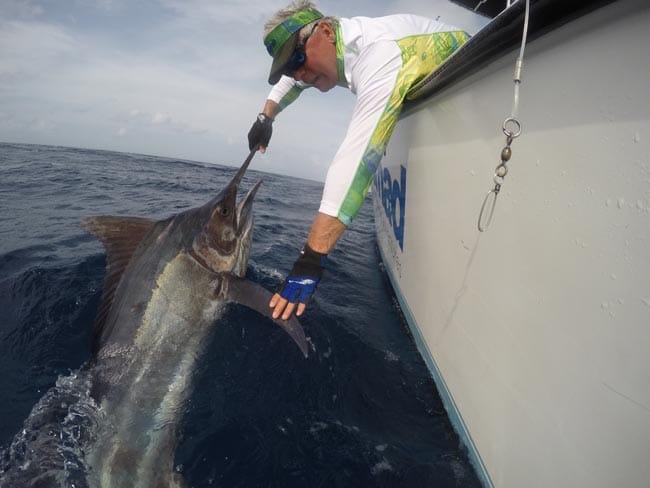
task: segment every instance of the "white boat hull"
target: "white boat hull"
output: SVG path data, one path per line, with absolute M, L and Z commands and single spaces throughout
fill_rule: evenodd
M 539 38 L 527 45 L 520 106 L 523 134 L 511 144 L 513 153 L 488 232 L 478 233 L 477 222 L 485 195 L 494 185 L 492 177 L 506 139 L 500 129 L 512 106 L 512 74 L 518 49 L 415 107 L 399 122 L 377 177 L 373 194 L 379 247 L 397 296 L 459 432 L 465 440 L 484 484 L 507 488 L 558 487 L 650 487 L 650 89 L 650 8 L 645 1 L 623 0 L 594 11 Z

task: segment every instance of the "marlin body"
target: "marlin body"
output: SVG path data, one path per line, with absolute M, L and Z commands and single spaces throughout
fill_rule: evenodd
M 268 316 L 270 292 L 244 278 L 250 250 L 253 223 L 252 202 L 261 181 L 253 187 L 238 206 L 236 199 L 238 187 L 254 152 L 249 157 L 230 183 L 219 195 L 202 206 L 158 222 L 139 218 L 97 217 L 85 220 L 82 225 L 102 241 L 107 251 L 107 272 L 96 327 L 92 363 L 93 381 L 92 394 L 100 407 L 104 426 L 86 455 L 89 485 L 95 487 L 139 487 L 156 488 L 181 487 L 185 485 L 180 475 L 174 472 L 174 454 L 177 441 L 177 426 L 183 411 L 183 405 L 191 391 L 192 372 L 225 305 L 230 302 L 240 303 Z M 294 319 L 274 322 L 287 331 L 306 357 L 307 347 L 302 326 Z

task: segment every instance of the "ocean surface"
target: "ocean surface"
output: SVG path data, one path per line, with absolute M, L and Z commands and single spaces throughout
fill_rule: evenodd
M 214 336 L 194 372 L 194 390 L 182 414 L 175 465 L 191 487 L 477 487 L 481 486 L 446 415 L 430 375 L 413 342 L 382 267 L 376 246 L 371 203 L 367 202 L 331 255 L 327 272 L 302 321 L 312 349 L 305 360 L 285 333 L 257 313 L 235 304 L 214 325 Z M 78 226 L 82 218 L 97 215 L 124 215 L 163 218 L 206 202 L 224 187 L 242 161 L 223 161 L 221 166 L 132 154 L 57 147 L 0 143 L 0 487 L 49 486 L 84 487 L 85 481 L 84 444 L 97 429 L 97 407 L 90 396 L 86 368 L 106 263 L 102 245 Z M 248 278 L 272 291 L 277 288 L 302 247 L 321 195 L 321 183 L 255 171 L 255 158 L 241 186 L 244 192 L 261 177 L 264 181 L 255 201 L 255 226 Z

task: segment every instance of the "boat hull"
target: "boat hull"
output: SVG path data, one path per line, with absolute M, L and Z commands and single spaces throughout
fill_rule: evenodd
M 407 110 L 397 126 L 375 181 L 373 200 L 379 247 L 391 281 L 423 357 L 428 363 L 455 426 L 466 443 L 484 485 L 502 487 L 647 487 L 650 474 L 650 262 L 650 96 L 650 8 L 643 1 L 618 1 L 535 38 L 527 47 L 519 113 L 523 134 L 512 142 L 512 156 L 487 233 L 477 231 L 478 216 L 506 141 L 501 126 L 511 110 L 513 94 L 512 72 L 519 50 L 513 50 Z

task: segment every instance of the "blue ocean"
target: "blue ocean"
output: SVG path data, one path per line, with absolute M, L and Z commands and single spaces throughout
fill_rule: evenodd
M 389 284 L 376 247 L 371 203 L 367 202 L 331 255 L 325 277 L 301 321 L 310 342 L 310 356 L 306 360 L 286 334 L 269 320 L 243 306 L 231 305 L 222 319 L 215 322 L 213 336 L 194 373 L 194 390 L 182 413 L 175 467 L 191 487 L 418 487 L 477 487 L 481 486 L 448 419 L 429 372 L 418 353 Z M 102 245 L 79 227 L 81 218 L 97 215 L 128 215 L 161 219 L 208 201 L 226 185 L 242 161 L 221 161 L 223 166 L 133 154 L 58 147 L 0 143 L 0 483 L 0 487 L 85 487 L 84 445 L 97 429 L 97 405 L 93 402 L 84 365 L 89 361 L 95 315 L 100 301 L 106 262 Z M 254 159 L 241 187 L 246 192 L 260 177 L 264 182 L 254 202 L 255 226 L 247 277 L 271 291 L 277 288 L 301 249 L 320 200 L 321 183 L 255 171 Z

